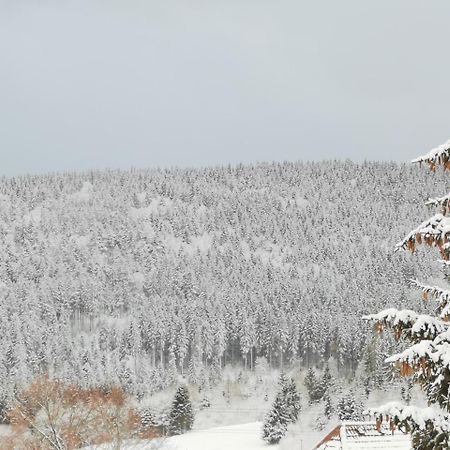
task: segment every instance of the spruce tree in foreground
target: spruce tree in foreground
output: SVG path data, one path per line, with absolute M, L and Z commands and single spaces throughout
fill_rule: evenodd
M 289 419 L 286 406 L 285 399 L 281 391 L 279 392 L 275 399 L 271 409 L 264 421 L 262 439 L 271 444 L 277 444 L 285 436 Z
M 356 401 L 355 397 L 352 391 L 350 391 L 349 394 L 341 398 L 337 405 L 337 411 L 339 420 L 344 421 L 352 420 L 356 420 L 360 418 L 362 411 L 362 407 L 360 403 Z
M 285 434 L 289 423 L 294 423 L 297 421 L 299 413 L 301 409 L 301 399 L 293 379 L 288 379 L 282 372 L 279 379 L 279 390 L 271 409 L 264 420 L 263 429 L 263 439 L 269 443 L 274 444 L 278 443 Z
M 168 429 L 169 435 L 176 435 L 185 433 L 187 431 L 191 430 L 194 422 L 194 415 L 191 402 L 189 396 L 188 390 L 186 386 L 180 386 L 175 395 L 169 415 L 168 420 Z
M 285 388 L 283 392 L 284 393 L 285 401 L 287 408 L 287 414 L 290 422 L 294 423 L 297 421 L 299 414 L 301 410 L 301 399 L 300 395 L 297 390 L 295 382 L 292 378 L 288 380 Z
M 412 284 L 421 290 L 424 300 L 434 299 L 436 307 L 436 316 L 420 314 L 410 310 L 398 310 L 393 308 L 365 318 L 375 322 L 377 331 L 381 333 L 386 327 L 393 331 L 397 339 L 405 339 L 412 344 L 402 352 L 392 356 L 386 360 L 399 368 L 401 376 L 410 376 L 414 382 L 419 383 L 426 395 L 430 406 L 424 408 L 391 403 L 378 408 L 372 412 L 376 414 L 379 424 L 386 416 L 393 427 L 397 426 L 411 433 L 414 450 L 441 450 L 450 448 L 450 389 L 450 331 L 449 327 L 450 311 L 450 291 L 439 287 L 431 286 L 412 280 Z M 450 204 L 450 194 L 443 197 L 429 200 L 428 204 L 441 207 L 442 211 L 424 222 L 406 236 L 404 240 L 397 245 L 397 249 L 407 249 L 416 254 L 416 245 L 423 244 L 437 248 L 443 260 L 444 268 L 450 267 L 450 219 L 447 215 Z M 418 163 L 426 162 L 433 173 L 439 166 L 443 166 L 444 171 L 450 169 L 450 141 L 412 161 Z M 447 282 L 450 276 L 446 274 Z
M 330 396 L 328 392 L 326 392 L 324 396 L 324 415 L 327 420 L 331 420 L 330 419 L 333 413 L 333 407 L 332 405 Z
M 323 392 L 321 382 L 317 376 L 313 368 L 309 368 L 307 372 L 304 382 L 305 386 L 307 389 L 310 400 L 310 404 L 317 402 L 322 398 Z

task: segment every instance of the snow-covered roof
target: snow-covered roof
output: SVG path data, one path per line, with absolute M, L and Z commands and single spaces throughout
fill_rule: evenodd
M 404 450 L 412 450 L 410 436 L 399 430 L 390 431 L 389 427 L 385 424 L 377 428 L 376 422 L 344 422 L 339 425 L 330 433 L 316 446 L 314 450 L 354 450 L 358 449 L 371 450 L 381 449 Z

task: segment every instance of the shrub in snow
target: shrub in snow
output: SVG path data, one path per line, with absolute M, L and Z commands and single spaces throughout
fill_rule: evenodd
M 200 404 L 200 409 L 204 409 L 209 408 L 211 407 L 211 403 L 209 399 L 207 397 L 203 397 Z
M 141 424 L 143 428 L 147 428 L 148 427 L 157 425 L 157 422 L 155 417 L 153 413 L 149 410 L 145 410 L 140 413 L 141 420 Z
M 139 415 L 131 406 L 128 398 L 122 389 L 113 387 L 106 390 L 95 388 L 85 389 L 75 385 L 46 377 L 42 377 L 32 382 L 28 387 L 17 392 L 12 402 L 8 415 L 11 425 L 9 429 L 10 433 L 0 437 L 0 449 L 18 449 L 65 450 L 103 443 L 108 443 L 110 450 L 122 449 L 124 441 L 138 436 L 140 421 Z
M 431 286 L 412 280 L 412 284 L 419 288 L 422 292 L 424 300 L 433 299 L 436 305 L 436 316 L 417 313 L 411 310 L 388 309 L 364 318 L 375 322 L 376 330 L 380 333 L 387 328 L 391 329 L 398 340 L 403 339 L 412 344 L 402 352 L 394 355 L 386 360 L 398 367 L 401 376 L 411 377 L 413 381 L 421 385 L 432 407 L 423 408 L 394 404 L 389 404 L 372 410 L 380 423 L 385 418 L 390 421 L 392 428 L 399 427 L 411 433 L 414 449 L 432 449 L 437 450 L 450 448 L 450 331 L 449 327 L 450 311 L 450 291 L 439 287 Z M 449 211 L 450 194 L 443 197 L 428 200 L 428 204 L 441 207 L 442 211 L 424 222 L 411 232 L 397 245 L 397 249 L 407 249 L 416 254 L 416 247 L 423 243 L 438 249 L 446 269 L 450 266 L 450 218 L 446 215 Z M 412 161 L 418 163 L 426 163 L 433 173 L 438 166 L 443 166 L 444 171 L 450 169 L 450 141 Z M 446 277 L 448 282 L 449 276 L 447 272 Z M 407 403 L 410 398 L 405 398 Z
M 189 396 L 188 390 L 186 386 L 182 386 L 177 389 L 168 418 L 168 431 L 170 435 L 176 435 L 181 434 L 192 429 L 194 421 L 194 415 L 191 402 Z

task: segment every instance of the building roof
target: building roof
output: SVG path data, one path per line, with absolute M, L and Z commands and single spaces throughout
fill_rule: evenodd
M 410 436 L 399 430 L 391 431 L 387 425 L 377 426 L 375 422 L 343 422 L 332 430 L 313 450 L 354 450 L 358 449 L 371 450 L 383 449 L 402 450 L 412 450 L 412 446 Z

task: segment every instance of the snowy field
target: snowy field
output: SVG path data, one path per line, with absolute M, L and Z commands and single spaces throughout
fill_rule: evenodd
M 143 441 L 130 443 L 122 447 L 122 450 L 308 450 L 314 447 L 334 426 L 330 427 L 320 432 L 304 431 L 299 427 L 295 426 L 291 428 L 286 436 L 279 445 L 269 445 L 260 438 L 261 434 L 262 422 L 252 422 L 243 424 L 229 426 L 217 427 L 201 430 L 197 430 L 181 435 L 168 438 L 161 440 Z M 85 448 L 84 450 L 113 450 L 112 446 L 106 445 Z
M 279 445 L 269 446 L 260 438 L 262 424 L 259 422 L 252 423 L 214 428 L 206 430 L 200 430 L 167 439 L 162 449 L 166 450 L 255 450 L 268 449 L 279 450 Z
M 260 439 L 262 423 L 258 422 L 214 428 L 203 430 L 193 431 L 189 433 L 160 440 L 136 443 L 131 443 L 124 447 L 124 450 L 225 450 L 261 450 L 266 449 L 279 450 L 281 446 L 277 445 L 270 446 Z M 101 446 L 90 449 L 93 450 L 110 450 L 109 446 Z

